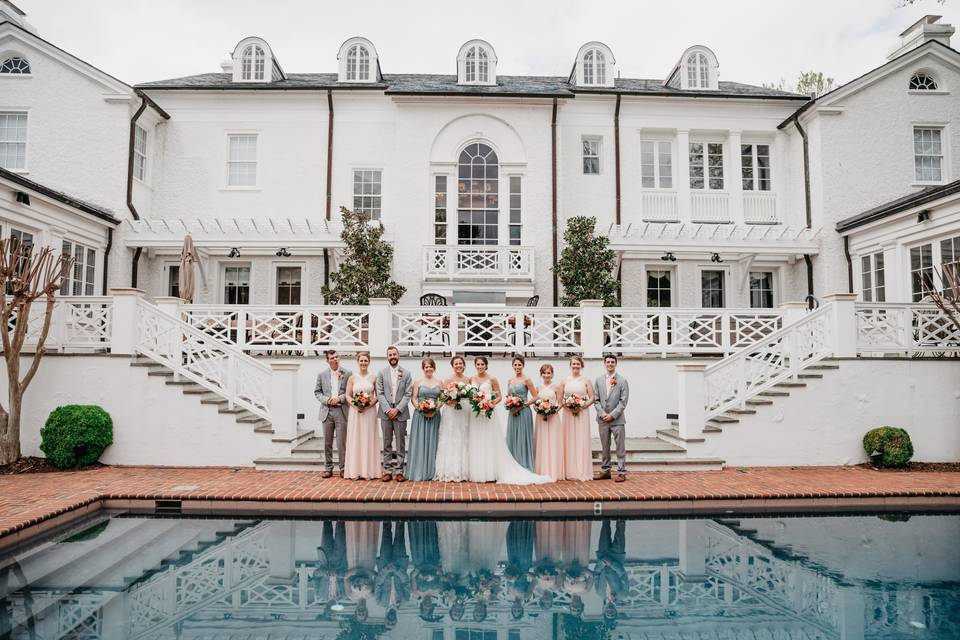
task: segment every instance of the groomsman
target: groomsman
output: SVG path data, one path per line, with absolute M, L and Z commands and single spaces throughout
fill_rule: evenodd
M 596 413 L 602 450 L 601 473 L 597 479 L 611 479 L 611 434 L 615 440 L 618 465 L 616 482 L 622 482 L 626 480 L 625 411 L 629 394 L 629 386 L 626 380 L 616 372 L 617 358 L 612 354 L 607 354 L 604 358 L 606 373 L 595 380 Z
M 394 479 L 400 483 L 406 480 L 403 474 L 406 454 L 406 445 L 407 423 L 410 417 L 410 402 L 412 387 L 412 377 L 408 371 L 399 365 L 399 351 L 394 345 L 387 349 L 388 366 L 379 373 L 376 380 L 376 392 L 378 400 L 378 416 L 381 422 L 383 441 L 382 462 L 384 470 L 382 482 L 388 482 Z
M 333 459 L 333 447 L 335 438 L 340 469 L 342 476 L 345 460 L 345 440 L 349 405 L 346 396 L 347 382 L 351 375 L 350 371 L 340 367 L 339 356 L 335 350 L 327 350 L 326 355 L 328 369 L 318 375 L 315 387 L 315 396 L 321 403 L 319 418 L 323 427 L 325 468 L 322 474 L 323 479 L 332 476 L 334 466 Z

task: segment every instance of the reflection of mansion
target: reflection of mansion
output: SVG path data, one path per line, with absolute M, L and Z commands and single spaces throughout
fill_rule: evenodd
M 72 357 L 48 358 L 26 406 L 25 454 L 36 451 L 38 427 L 56 404 L 93 401 L 109 409 L 118 428 L 109 462 L 310 466 L 318 450 L 312 385 L 325 349 L 382 351 L 396 343 L 414 364 L 423 353 L 521 353 L 564 369 L 566 354 L 582 353 L 592 374 L 601 352 L 616 352 L 637 391 L 627 417 L 634 468 L 715 468 L 727 464 L 848 463 L 862 460 L 858 439 L 867 428 L 890 423 L 910 428 L 920 459 L 960 457 L 956 370 L 925 358 L 955 354 L 960 332 L 924 298 L 924 286 L 942 287 L 942 266 L 960 258 L 960 53 L 948 46 L 954 28 L 929 15 L 907 29 L 882 65 L 816 99 L 721 79 L 718 57 L 707 46 L 689 46 L 660 80 L 629 78 L 608 45 L 590 41 L 574 53 L 569 76 L 507 76 L 489 42 L 471 39 L 456 53 L 456 75 L 394 74 L 371 41 L 356 36 L 341 44 L 332 73 L 287 73 L 278 51 L 256 36 L 240 40 L 219 71 L 131 86 L 43 40 L 11 1 L 0 2 L 0 233 L 28 243 L 61 247 L 77 258 L 58 305 L 49 346 Z M 325 306 L 320 289 L 343 258 L 339 207 L 362 210 L 383 225 L 394 252 L 393 276 L 408 288 L 399 305 Z M 557 307 L 560 290 L 552 273 L 567 218 L 594 215 L 616 254 L 622 307 Z M 197 292 L 190 304 L 179 300 L 180 250 L 187 234 L 198 249 Z M 163 415 L 142 415 L 146 403 L 164 407 Z M 507 375 L 507 362 L 496 360 L 493 373 Z

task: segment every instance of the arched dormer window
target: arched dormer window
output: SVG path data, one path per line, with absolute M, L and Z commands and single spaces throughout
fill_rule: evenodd
M 370 67 L 370 56 L 368 50 L 363 46 L 358 44 L 350 48 L 347 55 L 347 66 L 346 79 L 349 81 L 369 81 Z
M 23 57 L 14 55 L 6 58 L 0 65 L 0 74 L 21 75 L 26 75 L 31 74 L 31 70 L 30 65 L 27 59 Z
M 241 55 L 241 80 L 246 81 L 263 81 L 265 78 L 265 52 L 261 46 L 254 44 L 250 44 L 244 49 Z
M 938 84 L 934 76 L 928 72 L 918 71 L 911 76 L 909 83 L 909 90 L 916 91 L 934 91 L 938 90 Z
M 491 46 L 482 40 L 472 40 L 462 46 L 458 55 L 458 84 L 492 85 L 496 84 L 496 66 L 497 58 Z
M 343 82 L 378 82 L 380 78 L 377 52 L 371 41 L 361 37 L 354 37 L 349 39 L 342 44 L 338 53 L 339 68 L 338 81 Z
M 688 88 L 696 88 L 701 89 L 708 88 L 709 84 L 709 70 L 707 58 L 705 54 L 699 52 L 695 52 L 687 58 L 687 80 Z
M 601 42 L 590 42 L 580 48 L 571 78 L 571 82 L 575 79 L 578 86 L 614 87 L 615 75 L 614 71 L 615 61 L 609 48 Z
M 711 50 L 703 46 L 697 46 L 687 49 L 668 78 L 667 85 L 686 90 L 718 90 L 718 67 L 717 58 Z
M 277 60 L 268 44 L 263 39 L 256 37 L 248 37 L 240 41 L 235 48 L 229 62 L 224 65 L 224 70 L 232 72 L 232 82 L 255 83 L 265 83 L 285 79 L 284 74 Z

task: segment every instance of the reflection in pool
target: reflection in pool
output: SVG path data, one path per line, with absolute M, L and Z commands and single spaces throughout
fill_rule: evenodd
M 0 557 L 0 639 L 107 638 L 278 639 L 282 638 L 464 640 L 660 639 L 960 638 L 960 515 L 885 515 L 839 517 L 748 517 L 678 520 L 592 520 L 438 521 L 181 519 L 117 517 L 91 522 Z

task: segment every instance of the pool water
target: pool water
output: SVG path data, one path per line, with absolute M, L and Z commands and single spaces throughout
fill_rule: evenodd
M 317 639 L 519 640 L 614 639 L 789 639 L 960 638 L 960 515 L 884 515 L 772 517 L 735 516 L 705 519 L 455 521 L 451 520 L 277 520 L 103 516 L 0 556 L 0 639 Z

